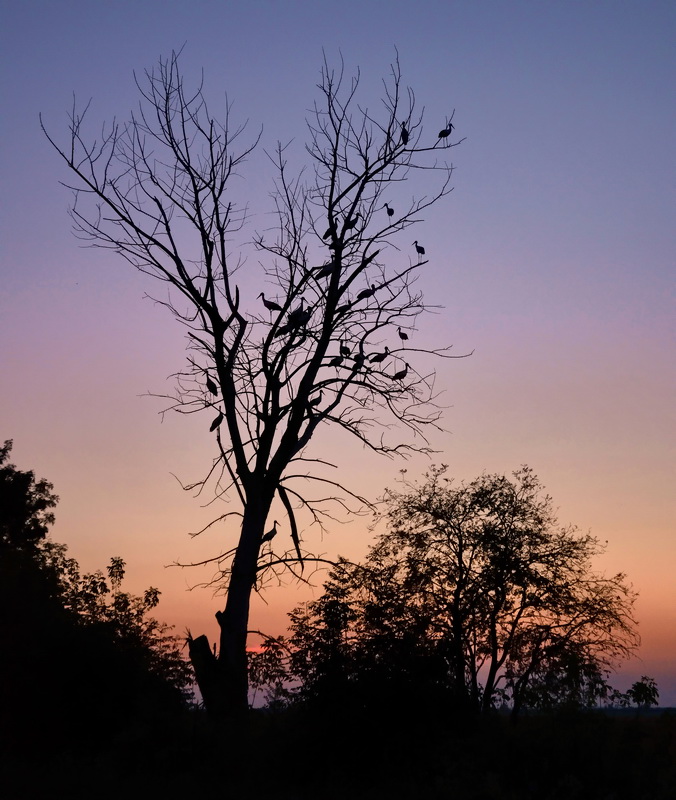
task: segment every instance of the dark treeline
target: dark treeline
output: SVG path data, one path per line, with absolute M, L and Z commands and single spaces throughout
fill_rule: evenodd
M 432 470 L 423 481 L 386 494 L 384 524 L 363 564 L 336 563 L 318 599 L 292 612 L 289 636 L 265 639 L 263 648 L 249 655 L 252 684 L 267 695 L 267 707 L 252 709 L 246 728 L 212 721 L 190 698 L 191 677 L 182 643 L 150 615 L 159 598 L 153 587 L 137 598 L 123 591 L 124 561 L 114 557 L 105 571 L 82 576 L 76 561 L 47 537 L 57 499 L 51 484 L 9 464 L 10 441 L 0 451 L 0 581 L 3 645 L 0 682 L 3 797 L 118 796 L 183 797 L 199 792 L 226 797 L 333 798 L 629 798 L 669 799 L 674 780 L 675 717 L 646 711 L 658 701 L 655 682 L 646 677 L 623 696 L 609 685 L 610 666 L 638 645 L 631 610 L 634 597 L 622 574 L 606 578 L 590 568 L 599 543 L 556 524 L 550 501 L 530 469 L 523 468 L 511 478 L 485 475 L 465 486 L 446 479 L 442 469 Z M 621 716 L 598 710 L 599 703 L 636 706 Z
M 176 639 L 169 635 L 169 629 L 150 615 L 159 598 L 159 591 L 151 587 L 139 598 L 122 590 L 125 561 L 113 557 L 105 573 L 81 574 L 77 561 L 68 556 L 66 546 L 49 541 L 48 534 L 58 499 L 49 481 L 36 479 L 33 471 L 19 471 L 9 460 L 12 444 L 9 440 L 0 449 L 0 625 L 3 647 L 0 662 L 0 744 L 6 753 L 31 752 L 42 754 L 73 748 L 97 748 L 136 725 L 183 711 L 192 678 Z
M 608 683 L 613 668 L 636 651 L 639 641 L 632 612 L 635 596 L 623 573 L 608 577 L 594 570 L 592 561 L 603 549 L 595 538 L 558 525 L 551 500 L 530 468 L 524 467 L 511 476 L 485 475 L 468 484 L 455 485 L 442 468 L 433 469 L 420 484 L 405 483 L 402 490 L 387 492 L 382 517 L 387 529 L 378 535 L 363 564 L 340 560 L 330 573 L 321 597 L 292 612 L 290 637 L 265 638 L 260 653 L 251 654 L 252 681 L 275 705 L 317 705 L 343 713 L 401 713 L 429 706 L 448 714 L 492 713 L 502 707 L 515 719 L 522 711 L 591 708 L 603 703 L 625 705 L 636 699 L 643 705 L 657 704 L 655 682 L 646 677 L 625 696 Z

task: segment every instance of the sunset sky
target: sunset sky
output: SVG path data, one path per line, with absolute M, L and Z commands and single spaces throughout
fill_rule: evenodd
M 227 91 L 235 121 L 248 121 L 252 135 L 263 127 L 261 143 L 230 189 L 252 214 L 241 240 L 243 297 L 258 312 L 261 277 L 251 237 L 270 224 L 272 173 L 264 151 L 289 141 L 292 163 L 303 164 L 307 113 L 319 95 L 316 87 L 324 49 L 329 62 L 361 70 L 364 102 L 374 106 L 397 47 L 405 83 L 413 87 L 430 131 L 440 129 L 452 110 L 461 146 L 453 150 L 454 189 L 401 243 L 419 238 L 430 259 L 420 283 L 429 301 L 444 308 L 418 321 L 418 344 L 451 345 L 472 358 L 438 363 L 437 387 L 443 391 L 445 433 L 432 436 L 437 457 L 459 481 L 531 465 L 552 496 L 562 524 L 574 524 L 609 543 L 598 569 L 625 572 L 640 595 L 636 610 L 643 642 L 639 659 L 625 665 L 615 683 L 623 690 L 643 673 L 657 678 L 663 705 L 676 705 L 676 535 L 674 314 L 676 82 L 676 3 L 666 2 L 542 2 L 323 0 L 133 0 L 3 0 L 2 13 L 0 372 L 0 439 L 14 438 L 13 462 L 53 482 L 60 499 L 53 534 L 87 570 L 104 568 L 112 555 L 128 561 L 128 588 L 139 592 L 151 584 L 163 592 L 158 616 L 182 630 L 215 635 L 214 613 L 222 603 L 209 589 L 187 589 L 211 577 L 209 571 L 165 569 L 168 564 L 211 556 L 235 540 L 234 522 L 195 539 L 188 537 L 219 511 L 179 489 L 204 474 L 215 452 L 208 417 L 161 416 L 163 401 L 146 395 L 168 392 L 184 358 L 184 333 L 162 309 L 143 297 L 157 288 L 111 252 L 83 248 L 71 233 L 66 171 L 39 129 L 39 112 L 55 138 L 65 142 L 73 93 L 96 120 L 125 119 L 138 102 L 133 77 L 183 45 L 182 64 L 187 81 L 198 80 L 203 67 L 206 93 L 215 112 Z M 431 463 L 422 457 L 405 462 L 378 459 L 354 442 L 324 436 L 314 451 L 337 461 L 347 484 L 375 500 L 406 468 L 413 479 Z M 273 634 L 284 632 L 287 610 L 320 591 L 321 573 L 315 587 L 276 586 L 255 601 L 251 626 Z M 359 558 L 373 539 L 365 518 L 320 535 L 306 530 L 306 546 L 318 553 Z M 397 188 L 404 205 L 412 190 Z

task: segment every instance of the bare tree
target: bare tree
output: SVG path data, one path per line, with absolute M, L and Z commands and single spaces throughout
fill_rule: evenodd
M 426 306 L 414 280 L 425 263 L 425 248 L 417 241 L 399 249 L 400 234 L 420 219 L 421 212 L 449 193 L 452 168 L 442 157 L 454 146 L 452 114 L 438 135 L 426 136 L 412 90 L 403 88 L 398 60 L 383 84 L 382 104 L 376 114 L 357 104 L 358 76 L 350 80 L 324 63 L 319 84 L 320 96 L 308 122 L 311 177 L 290 174 L 283 145 L 269 156 L 275 172 L 276 228 L 253 236 L 274 300 L 261 293 L 258 309 L 245 313 L 236 276 L 244 260 L 230 251 L 232 237 L 242 230 L 248 213 L 229 198 L 230 179 L 258 143 L 258 136 L 243 144 L 245 127 L 232 128 L 228 105 L 221 121 L 210 115 L 201 85 L 192 93 L 185 88 L 176 53 L 136 81 L 141 105 L 124 126 L 114 122 L 93 140 L 84 129 L 85 114 L 72 107 L 68 146 L 62 147 L 43 129 L 76 178 L 71 212 L 77 234 L 95 246 L 112 249 L 144 273 L 166 285 L 166 297 L 158 298 L 188 331 L 187 367 L 179 373 L 171 407 L 182 413 L 208 412 L 218 451 L 208 475 L 189 489 L 214 485 L 217 496 L 236 495 L 243 510 L 220 515 L 216 523 L 238 512 L 242 526 L 237 544 L 211 559 L 227 598 L 224 610 L 217 613 L 221 643 L 217 657 L 204 636 L 191 641 L 191 654 L 207 709 L 217 716 L 233 716 L 247 710 L 247 635 L 251 592 L 268 576 L 284 568 L 299 570 L 310 555 L 303 550 L 297 517 L 300 510 L 321 526 L 340 508 L 351 510 L 366 500 L 325 474 L 330 462 L 306 451 L 319 426 L 340 428 L 377 453 L 391 456 L 429 450 L 424 431 L 440 421 L 433 373 L 415 365 L 423 353 L 450 358 L 449 348 L 418 350 L 405 340 Z M 266 535 L 267 519 L 276 496 L 287 512 L 292 546 L 278 546 L 276 522 Z M 403 206 L 398 185 L 414 174 L 433 183 L 432 192 Z M 317 498 L 309 494 L 307 481 L 322 487 Z

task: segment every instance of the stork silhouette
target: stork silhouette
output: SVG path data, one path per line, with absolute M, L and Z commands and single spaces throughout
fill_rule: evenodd
M 272 312 L 281 312 L 282 308 L 279 304 L 271 300 L 266 299 L 264 294 L 265 293 L 261 292 L 258 297 L 262 298 L 263 303 L 266 309 Z
M 439 140 L 448 138 L 451 134 L 455 126 L 450 122 L 448 122 L 446 127 L 439 132 L 438 136 Z
M 272 527 L 269 531 L 265 533 L 261 540 L 261 544 L 262 544 L 271 540 L 277 535 L 277 527 L 278 523 L 275 519 Z
M 392 379 L 400 381 L 404 379 L 407 375 L 409 367 L 408 363 L 404 362 L 405 364 L 404 369 L 399 371 L 392 375 Z
M 345 221 L 344 226 L 344 231 L 349 231 L 356 227 L 359 219 L 362 215 L 358 213 L 353 217 Z
M 365 289 L 359 292 L 356 298 L 357 302 L 358 301 L 372 297 L 378 288 L 372 283 L 370 289 Z
M 384 348 L 384 352 L 378 353 L 373 354 L 369 359 L 370 363 L 380 363 L 385 360 L 388 356 L 390 351 L 387 346 Z

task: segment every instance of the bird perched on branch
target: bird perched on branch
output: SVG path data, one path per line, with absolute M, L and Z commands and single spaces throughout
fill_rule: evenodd
M 351 230 L 357 226 L 359 218 L 362 216 L 359 212 L 355 216 L 345 221 L 344 226 L 345 231 Z
M 415 247 L 417 254 L 421 257 L 425 255 L 425 248 L 419 244 L 417 240 L 412 243 Z
M 439 140 L 446 139 L 452 132 L 455 126 L 451 122 L 447 122 L 447 127 L 441 130 L 438 135 Z
M 403 380 L 407 375 L 409 367 L 408 363 L 405 362 L 405 367 L 401 370 L 391 376 L 393 380 Z
M 394 209 L 391 207 L 386 203 L 383 205 L 387 212 L 387 216 L 391 218 L 394 214 Z
M 206 385 L 209 392 L 214 395 L 217 395 L 218 391 L 217 386 L 211 378 L 207 372 L 206 379 Z
M 341 339 L 340 344 L 340 349 L 339 351 L 342 357 L 348 357 L 351 355 L 351 351 L 349 347 L 346 346 L 343 342 Z
M 210 426 L 210 432 L 212 432 L 218 428 L 221 424 L 224 418 L 223 413 L 219 412 L 218 416 L 213 420 Z
M 333 358 L 329 361 L 329 366 L 338 367 L 342 364 L 343 360 L 343 356 L 342 355 L 338 355 Z
M 402 124 L 401 129 L 401 142 L 405 147 L 408 143 L 409 139 L 409 133 L 405 125 L 406 124 Z
M 304 298 L 301 298 L 301 304 L 295 309 L 288 314 L 287 322 L 293 329 L 304 325 L 308 322 L 312 315 L 312 308 L 304 308 Z
M 386 345 L 384 352 L 378 353 L 373 354 L 369 359 L 370 363 L 380 363 L 386 359 L 390 351 Z
M 266 299 L 264 294 L 265 293 L 261 292 L 258 297 L 262 298 L 263 303 L 267 310 L 271 312 L 281 312 L 282 308 L 279 304 L 271 300 Z
M 305 298 L 301 297 L 300 305 L 296 307 L 296 308 L 289 312 L 288 317 L 289 321 L 297 318 L 303 315 L 304 311 L 304 299 Z
M 408 334 L 406 332 L 402 331 L 401 327 L 398 327 L 398 335 L 402 342 L 406 342 L 409 338 Z
M 363 353 L 359 353 L 353 357 L 354 364 L 353 365 L 353 371 L 358 371 L 363 367 L 365 360 L 365 356 Z
M 337 263 L 333 260 L 318 268 L 318 272 L 316 274 L 315 278 L 321 278 L 329 276 L 333 273 L 336 268 Z
M 269 531 L 265 533 L 261 540 L 261 544 L 271 540 L 277 535 L 277 527 L 278 523 L 275 519 L 272 527 Z
M 377 289 L 377 287 L 372 284 L 370 288 L 363 290 L 358 293 L 356 300 L 358 301 L 369 298 L 369 297 L 373 296 Z
M 288 333 L 289 333 L 297 327 L 295 324 L 287 323 L 287 324 L 280 326 L 275 333 L 275 337 L 280 337 Z

